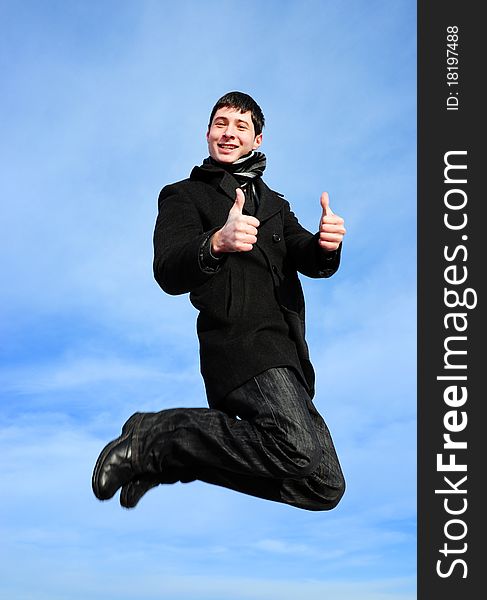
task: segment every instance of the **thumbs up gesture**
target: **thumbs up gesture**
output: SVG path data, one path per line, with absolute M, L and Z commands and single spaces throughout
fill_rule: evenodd
M 342 241 L 346 231 L 343 218 L 335 214 L 331 209 L 329 203 L 329 197 L 327 192 L 323 192 L 321 195 L 320 202 L 322 209 L 322 214 L 319 229 L 319 243 L 320 247 L 328 251 L 336 250 Z
M 227 220 L 224 226 L 213 235 L 211 241 L 211 247 L 212 253 L 216 256 L 221 253 L 250 251 L 257 240 L 257 229 L 260 224 L 256 217 L 242 214 L 245 198 L 243 191 L 237 187 L 235 201 L 229 212 Z

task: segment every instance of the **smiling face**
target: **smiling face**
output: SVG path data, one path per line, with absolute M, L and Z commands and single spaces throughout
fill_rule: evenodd
M 224 107 L 217 110 L 207 133 L 207 137 L 209 152 L 210 156 L 215 160 L 222 163 L 233 163 L 243 156 L 256 149 L 262 144 L 262 133 L 255 135 L 255 129 L 252 120 L 250 111 L 242 113 L 239 109 L 228 107 Z

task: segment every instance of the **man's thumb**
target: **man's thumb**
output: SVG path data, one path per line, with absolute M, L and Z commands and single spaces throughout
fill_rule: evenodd
M 329 202 L 329 196 L 327 192 L 323 192 L 320 199 L 320 203 L 322 207 L 324 215 L 332 215 L 334 214 L 330 207 Z
M 232 208 L 233 211 L 235 209 L 239 211 L 238 212 L 242 213 L 245 201 L 245 196 L 241 188 L 237 188 L 236 191 L 236 199 L 234 204 Z

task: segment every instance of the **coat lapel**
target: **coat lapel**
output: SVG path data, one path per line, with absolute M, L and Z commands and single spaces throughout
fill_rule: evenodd
M 222 169 L 206 169 L 204 167 L 195 166 L 190 175 L 190 179 L 206 182 L 216 190 L 222 192 L 231 202 L 230 207 L 235 201 L 236 189 L 238 185 L 237 181 L 229 174 Z
M 228 199 L 229 209 L 235 201 L 236 191 L 238 184 L 237 180 L 222 169 L 221 172 L 216 174 L 196 166 L 191 173 L 191 178 L 206 181 L 216 189 L 222 192 Z M 259 205 L 255 216 L 262 222 L 268 219 L 280 211 L 283 205 L 283 200 L 281 195 L 271 190 L 260 177 L 255 182 L 257 192 L 259 199 Z
M 224 172 L 223 176 L 220 181 L 218 186 L 225 195 L 231 200 L 232 206 L 235 201 L 236 194 L 236 190 L 238 186 L 236 179 L 226 172 Z
M 282 196 L 272 190 L 259 178 L 256 182 L 256 187 L 259 200 L 259 205 L 255 216 L 261 223 L 268 219 L 277 213 L 282 209 L 283 203 Z
M 257 192 L 259 200 L 258 207 L 255 216 L 261 223 L 268 219 L 277 213 L 282 209 L 283 201 L 282 197 L 277 193 L 273 191 L 265 184 L 260 177 L 255 182 Z M 236 191 L 238 184 L 234 178 L 229 174 L 225 173 L 218 186 L 230 200 L 232 205 L 235 201 Z

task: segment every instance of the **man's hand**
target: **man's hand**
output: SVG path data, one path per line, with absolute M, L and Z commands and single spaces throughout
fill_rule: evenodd
M 346 231 L 344 227 L 344 220 L 339 216 L 334 214 L 329 205 L 329 197 L 327 192 L 323 192 L 321 196 L 320 201 L 322 208 L 322 213 L 319 230 L 319 243 L 320 247 L 328 251 L 332 251 L 336 250 L 342 241 Z
M 243 191 L 239 188 L 236 189 L 236 199 L 234 204 L 230 210 L 225 225 L 212 236 L 211 241 L 211 251 L 216 256 L 222 253 L 250 251 L 257 240 L 257 229 L 261 223 L 254 217 L 242 214 L 245 198 Z

